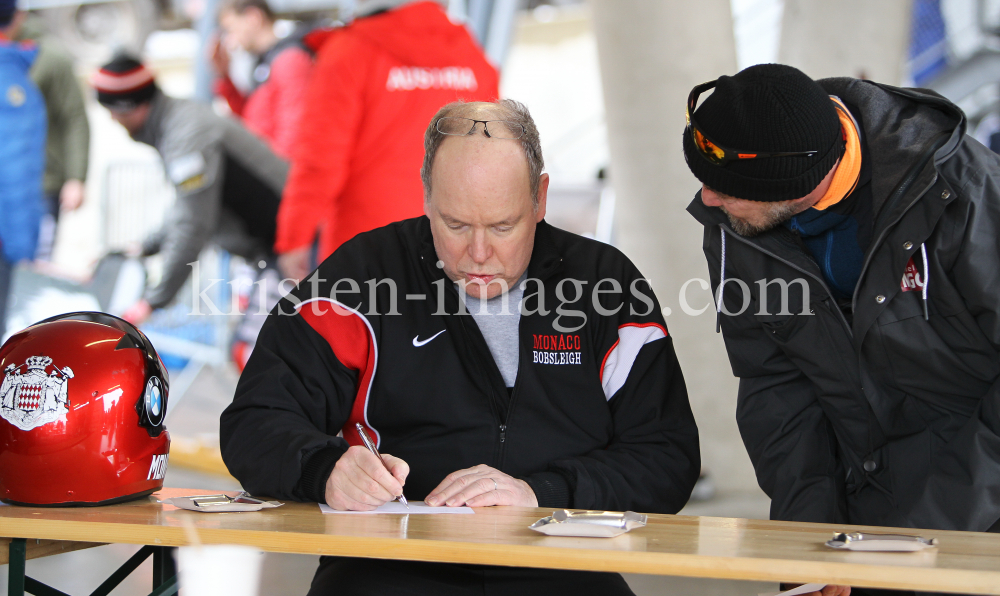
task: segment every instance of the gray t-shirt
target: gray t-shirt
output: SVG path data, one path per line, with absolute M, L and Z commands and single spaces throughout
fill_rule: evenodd
M 506 293 L 484 301 L 466 294 L 461 290 L 459 294 L 483 335 L 507 387 L 514 387 L 518 369 L 519 348 L 518 333 L 521 303 L 526 276 L 522 276 Z

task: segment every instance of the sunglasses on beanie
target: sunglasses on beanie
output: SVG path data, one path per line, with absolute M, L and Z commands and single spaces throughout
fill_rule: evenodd
M 723 147 L 711 140 L 702 132 L 694 118 L 694 113 L 700 95 L 716 86 L 717 81 L 711 81 L 694 87 L 688 97 L 686 109 L 686 127 L 685 132 L 691 134 L 695 146 L 703 157 L 715 165 L 724 166 L 732 161 L 778 157 L 813 156 L 819 151 L 771 152 L 736 150 Z

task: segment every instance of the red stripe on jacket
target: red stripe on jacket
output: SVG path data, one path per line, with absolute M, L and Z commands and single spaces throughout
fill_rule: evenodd
M 351 445 L 364 445 L 355 427 L 355 423 L 361 423 L 374 439 L 376 446 L 380 446 L 380 435 L 367 421 L 367 407 L 377 363 L 377 346 L 370 323 L 360 313 L 340 303 L 327 299 L 314 299 L 302 303 L 298 307 L 299 315 L 327 341 L 338 360 L 346 367 L 359 373 L 357 390 L 350 416 L 342 429 L 344 438 Z

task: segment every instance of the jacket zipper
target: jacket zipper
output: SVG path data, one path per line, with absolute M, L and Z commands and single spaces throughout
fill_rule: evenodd
M 785 259 L 747 240 L 733 231 L 730 227 L 724 224 L 719 225 L 728 232 L 730 236 L 735 238 L 742 243 L 758 251 L 763 253 L 784 264 L 808 276 L 816 281 L 827 293 L 831 300 L 836 301 L 823 279 L 810 272 L 805 270 Z M 836 313 L 848 332 L 849 336 L 853 338 L 853 331 L 846 318 L 841 311 L 839 307 L 833 309 Z
M 483 364 L 478 356 L 473 352 L 472 357 L 480 376 L 487 382 L 490 395 L 490 407 L 499 430 L 499 447 L 494 467 L 501 471 L 505 454 L 507 425 L 517 392 L 517 388 L 519 384 L 520 373 L 515 381 L 514 390 L 507 405 L 506 415 L 501 419 L 499 411 L 499 406 L 495 385 L 483 368 Z M 460 319 L 463 331 L 465 331 L 467 340 L 472 341 L 471 333 L 466 324 L 466 319 Z M 520 369 L 520 349 L 519 351 L 519 371 Z M 506 395 L 506 386 L 503 391 Z
M 507 405 L 506 414 L 503 421 L 500 425 L 500 450 L 498 460 L 499 465 L 498 469 L 502 470 L 505 462 L 505 456 L 507 444 L 506 439 L 507 424 L 512 414 L 517 399 L 521 376 L 520 374 L 522 365 L 521 358 L 522 351 L 520 348 L 520 332 L 518 336 L 519 345 L 518 356 L 519 361 L 518 366 L 518 373 L 515 379 L 515 384 L 512 390 L 510 398 Z
M 950 139 L 951 133 L 944 133 L 934 141 L 921 157 L 920 161 L 915 165 L 919 166 L 911 169 L 887 200 L 883 208 L 890 208 L 893 202 L 899 199 L 909 188 L 923 170 L 928 160 Z M 889 232 L 926 193 L 929 188 L 937 181 L 938 175 L 937 171 L 930 182 L 896 218 L 884 226 L 879 236 L 869 249 L 859 276 L 859 282 L 856 286 L 852 298 L 852 310 L 856 310 L 860 281 L 864 276 L 875 253 Z

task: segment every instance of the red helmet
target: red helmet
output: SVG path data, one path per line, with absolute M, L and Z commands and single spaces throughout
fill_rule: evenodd
M 0 499 L 9 503 L 31 505 L 103 505 L 144 496 L 162 487 L 169 449 L 169 436 L 164 425 L 168 388 L 166 369 L 146 336 L 130 323 L 104 313 L 84 312 L 62 315 L 42 321 L 10 337 L 0 348 L 0 368 L 4 372 L 0 393 Z

